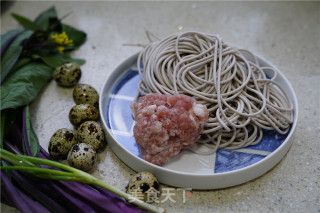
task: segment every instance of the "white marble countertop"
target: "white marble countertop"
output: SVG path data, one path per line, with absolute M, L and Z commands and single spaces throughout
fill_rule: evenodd
M 86 43 L 74 53 L 74 57 L 84 58 L 86 62 L 82 67 L 83 73 L 79 83 L 89 83 L 100 91 L 105 80 L 120 62 L 140 50 L 139 47 L 122 46 L 128 43 L 147 43 L 146 29 L 159 37 L 163 37 L 179 31 L 198 31 L 213 34 L 220 34 L 224 40 L 250 50 L 262 56 L 279 68 L 291 83 L 298 97 L 299 109 L 299 119 L 292 147 L 284 158 L 271 170 L 255 180 L 233 187 L 225 189 L 202 191 L 194 190 L 192 196 L 183 204 L 181 192 L 177 192 L 176 203 L 166 202 L 158 204 L 169 212 L 320 212 L 320 69 L 320 2 L 314 2 L 149 2 L 111 2 L 103 1 L 85 2 L 81 1 L 67 2 L 22 2 L 18 1 L 10 4 L 2 5 L 1 16 L 1 34 L 21 26 L 9 15 L 14 12 L 33 19 L 40 12 L 54 5 L 60 17 L 70 12 L 73 12 L 63 22 L 86 31 L 88 38 Z M 48 143 L 51 136 L 59 127 L 72 128 L 67 116 L 69 110 L 74 104 L 72 98 L 72 89 L 59 88 L 52 80 L 31 106 L 32 121 L 40 142 L 45 147 Z M 104 172 L 94 172 L 96 176 L 123 190 L 131 177 L 135 172 L 128 167 L 107 147 L 106 151 L 102 154 L 104 160 L 108 162 Z M 15 212 L 13 208 L 1 204 L 1 212 Z

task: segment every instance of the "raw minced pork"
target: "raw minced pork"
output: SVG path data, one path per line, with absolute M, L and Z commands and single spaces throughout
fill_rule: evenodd
M 185 95 L 168 95 L 152 93 L 139 98 L 139 101 L 132 104 L 131 106 L 135 120 L 135 124 L 133 130 L 135 139 L 140 149 L 143 159 L 157 165 L 162 165 L 168 161 L 172 157 L 178 154 L 180 150 L 188 148 L 194 145 L 198 140 L 203 129 L 203 124 L 208 118 L 208 111 L 205 105 L 197 103 L 195 99 Z

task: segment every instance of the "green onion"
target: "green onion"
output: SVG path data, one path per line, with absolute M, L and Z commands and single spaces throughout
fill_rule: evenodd
M 1 148 L 0 153 L 1 159 L 9 162 L 13 164 L 13 166 L 1 166 L 1 170 L 18 170 L 27 172 L 32 174 L 40 178 L 50 179 L 54 180 L 58 180 L 77 181 L 82 183 L 96 185 L 108 190 L 122 197 L 128 201 L 132 201 L 132 204 L 134 204 L 142 209 L 152 212 L 165 212 L 165 210 L 161 208 L 154 206 L 137 199 L 131 195 L 126 193 L 103 181 L 90 175 L 90 174 L 58 162 L 53 161 L 36 157 L 27 156 L 23 155 L 17 155 L 5 150 Z M 61 171 L 57 170 L 37 167 L 35 164 L 51 166 L 64 170 L 65 171 Z

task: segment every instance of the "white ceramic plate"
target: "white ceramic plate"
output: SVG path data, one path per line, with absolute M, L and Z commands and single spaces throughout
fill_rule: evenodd
M 138 91 L 137 86 L 140 79 L 136 65 L 138 54 L 135 54 L 121 63 L 112 73 L 105 83 L 100 94 L 100 109 L 101 121 L 110 147 L 121 160 L 134 170 L 138 172 L 143 171 L 149 171 L 156 175 L 161 183 L 176 187 L 199 189 L 213 189 L 229 187 L 243 183 L 262 175 L 276 165 L 288 151 L 292 143 L 292 136 L 296 127 L 298 111 L 297 99 L 293 90 L 290 84 L 283 74 L 268 62 L 260 57 L 258 57 L 261 66 L 267 66 L 272 67 L 278 72 L 278 76 L 276 80 L 285 90 L 294 105 L 294 120 L 291 129 L 287 135 L 281 135 L 274 131 L 265 131 L 262 141 L 256 145 L 233 151 L 225 150 L 218 150 L 215 154 L 209 155 L 199 155 L 189 151 L 185 150 L 161 167 L 150 163 L 142 159 L 139 149 L 134 139 L 132 130 L 134 123 L 131 112 L 130 105 L 134 99 Z M 246 56 L 248 60 L 252 60 L 248 54 Z

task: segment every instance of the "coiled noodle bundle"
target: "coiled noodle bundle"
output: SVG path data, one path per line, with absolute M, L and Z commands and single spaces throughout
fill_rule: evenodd
M 210 114 L 200 138 L 198 142 L 212 148 L 214 152 L 217 148 L 236 149 L 258 143 L 263 135 L 262 129 L 273 130 L 285 135 L 290 129 L 290 125 L 293 121 L 293 106 L 285 92 L 275 80 L 277 73 L 270 67 L 261 67 L 256 57 L 248 51 L 235 48 L 223 42 L 219 36 L 195 32 L 186 32 L 172 35 L 162 40 L 148 44 L 140 53 L 137 63 L 141 80 L 138 91 L 142 94 L 152 93 L 173 94 L 185 94 L 193 97 L 199 102 L 207 106 Z M 248 62 L 243 53 L 251 55 L 254 60 Z M 267 70 L 269 75 L 265 75 Z

